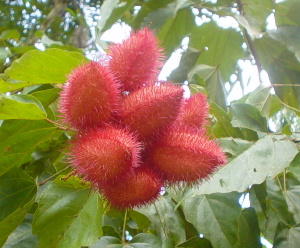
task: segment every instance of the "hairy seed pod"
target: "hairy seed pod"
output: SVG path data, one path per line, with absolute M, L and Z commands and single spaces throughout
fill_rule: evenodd
M 131 173 L 135 167 L 139 167 L 140 145 L 133 135 L 126 131 L 121 129 L 111 127 L 107 127 L 102 129 L 91 129 L 76 138 L 71 147 L 71 164 L 79 175 L 83 175 L 85 180 L 90 181 L 94 186 L 99 187 L 104 184 L 109 184 L 120 177 L 127 173 Z
M 123 116 L 122 123 L 127 126 L 133 131 L 137 133 L 142 140 L 154 135 L 161 129 L 174 121 L 179 111 L 183 95 L 183 89 L 170 84 L 162 84 L 159 86 L 150 86 L 142 88 L 130 94 L 124 98 L 122 106 L 122 112 Z
M 109 47 L 109 54 L 111 58 L 109 62 L 109 67 L 114 73 L 116 77 L 122 85 L 124 91 L 132 91 L 140 88 L 146 85 L 150 85 L 155 83 L 158 72 L 158 68 L 162 66 L 162 49 L 158 47 L 158 43 L 152 31 L 147 28 L 145 28 L 136 32 L 132 32 L 129 38 L 125 40 L 120 44 L 115 44 Z
M 159 195 L 160 190 L 162 185 L 160 180 L 158 176 L 151 170 L 147 166 L 142 166 L 136 169 L 135 169 L 133 173 L 123 178 L 116 183 L 111 185 L 108 185 L 103 188 L 103 193 L 104 197 L 108 200 L 109 204 L 115 208 L 120 209 L 130 208 L 137 207 L 147 204 L 151 203 L 156 200 Z
M 103 125 L 103 124 L 112 120 L 115 113 L 119 111 L 121 94 L 120 93 L 119 86 L 110 70 L 100 63 L 91 61 L 90 62 L 78 67 L 72 71 L 68 78 L 68 83 L 64 86 L 61 94 L 59 111 L 62 113 L 63 121 L 75 128 L 83 130 L 89 128 Z
M 187 129 L 186 130 L 174 128 L 164 135 L 162 139 L 153 147 L 149 157 L 155 169 L 160 172 L 164 180 L 168 181 L 169 183 L 184 182 L 190 183 L 193 182 L 208 178 L 216 169 L 218 167 L 225 164 L 225 157 L 219 146 L 212 140 L 210 140 L 200 132 L 199 133 L 191 132 Z
M 176 122 L 180 123 L 183 125 L 193 129 L 202 129 L 206 125 L 206 121 L 208 109 L 206 98 L 203 94 L 199 93 L 197 93 L 184 101 L 183 103 L 182 110 L 178 116 L 177 120 Z

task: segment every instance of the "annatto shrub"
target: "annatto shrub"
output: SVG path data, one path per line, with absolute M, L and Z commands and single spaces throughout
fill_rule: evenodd
M 108 54 L 103 61 L 85 63 L 71 72 L 61 94 L 59 110 L 62 116 L 62 121 L 77 132 L 70 146 L 70 163 L 77 175 L 90 182 L 93 187 L 99 191 L 112 207 L 119 209 L 138 207 L 153 202 L 158 196 L 162 186 L 169 185 L 198 183 L 208 178 L 219 167 L 225 164 L 226 159 L 220 147 L 215 141 L 208 138 L 205 128 L 208 107 L 206 97 L 200 93 L 194 95 L 187 99 L 183 99 L 183 89 L 169 82 L 159 82 L 157 76 L 162 65 L 161 61 L 164 56 L 152 31 L 145 28 L 136 32 L 132 32 L 129 38 L 118 44 L 110 45 Z

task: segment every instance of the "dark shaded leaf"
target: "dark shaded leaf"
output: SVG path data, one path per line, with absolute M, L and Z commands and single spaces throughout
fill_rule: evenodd
M 157 234 L 163 240 L 167 238 L 170 238 L 174 240 L 176 244 L 183 242 L 186 240 L 183 221 L 177 211 L 175 211 L 175 204 L 170 198 L 166 197 L 160 197 L 155 203 L 148 206 L 136 209 L 136 211 L 141 213 L 146 216 L 151 222 L 153 224 Z
M 211 103 L 210 107 L 210 111 L 217 120 L 217 123 L 213 126 L 212 131 L 214 135 L 218 138 L 225 137 L 242 138 L 244 137 L 242 133 L 239 128 L 233 127 L 231 123 L 231 120 L 227 114 L 224 110 L 214 103 Z
M 176 246 L 176 248 L 195 248 L 193 247 L 202 248 L 212 248 L 211 244 L 208 240 L 204 238 L 194 237 L 183 243 Z
M 29 210 L 35 198 L 36 192 L 37 190 L 35 181 L 20 169 L 15 168 L 0 176 L 0 246 L 2 247 L 10 233 L 21 223 Z
M 238 225 L 237 221 L 240 213 L 240 207 L 237 200 L 240 194 L 234 193 L 229 193 L 227 194 L 220 194 L 202 195 L 198 194 L 185 200 L 182 205 L 184 214 L 185 214 L 187 220 L 195 226 L 199 233 L 203 234 L 205 238 L 209 239 L 213 247 L 218 248 L 230 248 L 234 247 L 238 239 L 237 235 Z
M 26 162 L 30 161 L 32 159 L 31 155 L 34 150 L 39 145 L 46 141 L 50 140 L 56 135 L 60 135 L 62 131 L 59 130 L 51 124 L 44 121 L 11 120 L 7 120 L 2 123 L 0 131 L 0 138 L 1 142 L 0 147 L 0 175 L 1 175 L 11 168 L 15 166 L 19 166 Z
M 30 213 L 25 218 L 24 220 L 15 230 L 8 238 L 3 248 L 17 248 L 15 247 L 22 248 L 38 248 L 37 243 L 38 245 L 38 240 L 36 236 L 31 233 L 32 232 L 31 228 L 32 228 L 31 224 L 33 217 Z
M 89 185 L 83 183 L 77 178 L 72 177 L 67 180 L 63 181 L 58 178 L 47 187 L 40 197 L 38 209 L 35 213 L 33 223 L 33 233 L 37 235 L 39 239 L 39 247 L 43 248 L 44 247 L 79 247 L 93 244 L 102 233 L 101 227 L 102 205 L 98 194 L 90 192 Z
M 200 51 L 193 49 L 188 49 L 187 51 L 183 53 L 178 67 L 174 70 L 173 70 L 168 79 L 169 80 L 174 81 L 172 82 L 182 83 L 188 79 L 188 74 L 195 64 L 198 59 L 199 55 L 200 55 Z
M 275 236 L 274 243 L 274 248 L 298 248 L 298 247 L 300 243 L 300 224 L 299 224 L 292 226 L 287 225 L 281 222 L 278 225 Z
M 242 210 L 239 217 L 238 218 L 238 242 L 235 247 L 252 248 L 261 248 L 262 246 L 260 242 L 260 229 L 259 229 L 257 217 L 254 209 L 252 208 L 247 208 L 243 210 Z

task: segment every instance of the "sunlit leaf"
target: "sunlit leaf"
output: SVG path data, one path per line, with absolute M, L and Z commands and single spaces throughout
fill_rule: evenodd
M 219 27 L 213 22 L 205 23 L 198 27 L 195 27 L 191 34 L 189 46 L 197 49 L 203 51 L 200 56 L 198 60 L 198 64 L 206 64 L 218 68 L 224 81 L 228 80 L 230 75 L 235 72 L 236 64 L 237 60 L 243 57 L 243 51 L 241 47 L 242 43 L 242 38 L 239 33 L 232 29 L 224 29 Z
M 179 47 L 182 40 L 185 36 L 189 35 L 189 34 L 194 26 L 195 25 L 194 16 L 191 9 L 189 8 L 185 8 L 176 12 L 176 14 L 171 16 L 165 23 L 158 31 L 158 38 L 161 42 L 161 44 L 164 48 L 164 52 L 168 57 L 174 50 L 175 49 Z M 160 20 L 159 17 L 158 20 Z
M 35 120 L 46 119 L 46 114 L 44 109 L 40 102 L 34 97 L 29 95 L 12 95 L 10 96 L 0 95 L 0 119 L 4 120 L 9 119 L 22 119 Z
M 232 125 L 236 127 L 247 128 L 255 131 L 264 132 L 268 132 L 267 122 L 266 118 L 261 116 L 261 114 L 258 109 L 248 104 L 238 103 L 236 103 L 231 105 L 231 111 L 233 115 L 232 124 Z
M 28 82 L 32 85 L 36 84 L 59 83 L 66 83 L 66 77 L 72 69 L 81 64 L 87 60 L 83 55 L 77 52 L 73 52 L 52 48 L 45 51 L 33 50 L 26 53 L 19 59 L 15 60 L 11 66 L 4 73 L 13 79 Z
M 193 191 L 197 194 L 203 193 L 208 194 L 219 192 L 224 193 L 235 191 L 242 192 L 246 190 L 250 185 L 262 183 L 268 177 L 273 177 L 284 170 L 290 163 L 298 152 L 298 151 L 294 143 L 284 139 L 275 139 L 275 137 L 270 136 L 266 136 L 258 141 L 218 171 L 209 181 L 202 184 L 198 189 Z

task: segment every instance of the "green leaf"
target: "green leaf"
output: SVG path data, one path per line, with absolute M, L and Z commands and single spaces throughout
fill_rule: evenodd
M 0 176 L 0 246 L 2 247 L 10 233 L 23 221 L 23 219 L 29 210 L 35 198 L 36 192 L 36 185 L 35 181 L 20 169 L 13 169 Z
M 224 88 L 223 81 L 221 77 L 220 72 L 218 68 L 209 66 L 207 65 L 202 64 L 194 66 L 194 68 L 190 70 L 188 77 L 190 79 L 192 78 L 194 74 L 196 74 L 200 76 L 205 82 L 209 100 L 214 102 L 218 105 L 224 109 L 227 109 L 226 104 L 226 93 Z
M 3 247 L 4 248 L 17 248 L 15 247 L 22 248 L 37 248 L 37 245 L 38 241 L 36 236 L 31 234 L 31 228 L 32 228 L 31 224 L 33 217 L 31 214 L 28 214 L 23 221 L 8 238 L 6 242 Z
M 268 237 L 265 232 L 267 228 L 266 229 L 267 215 L 267 204 L 266 199 L 267 197 L 266 182 L 263 183 L 258 185 L 254 185 L 250 188 L 249 192 L 249 196 L 250 202 L 251 207 L 255 209 L 259 224 L 260 229 L 263 234 L 267 237 Z M 270 230 L 270 228 L 267 229 Z
M 9 119 L 22 119 L 35 120 L 46 119 L 46 114 L 44 109 L 40 102 L 34 97 L 29 95 L 9 95 L 11 96 L 0 95 L 0 119 L 4 120 Z
M 226 153 L 227 157 L 230 155 L 230 159 L 233 159 L 242 153 L 253 145 L 253 143 L 245 140 L 240 139 L 236 139 L 232 138 L 228 137 L 230 138 L 222 138 L 218 140 L 218 142 L 221 146 L 223 150 L 224 153 Z
M 179 211 L 175 211 L 175 205 L 173 201 L 168 197 L 161 197 L 153 204 L 135 210 L 141 213 L 147 217 L 152 223 L 157 234 L 163 240 L 167 238 L 170 238 L 174 240 L 176 244 L 183 242 L 186 240 L 184 229 L 184 224 L 178 212 Z
M 121 240 L 118 239 L 118 238 L 107 236 L 102 236 L 98 242 L 91 246 L 89 247 L 92 248 L 122 248 L 123 246 Z
M 26 53 L 19 59 L 15 60 L 9 68 L 4 73 L 13 79 L 22 81 L 26 81 L 30 83 L 30 85 L 40 84 L 57 83 L 66 83 L 66 77 L 70 72 L 74 68 L 88 60 L 81 54 L 77 52 L 73 52 L 52 48 L 45 51 L 32 50 Z
M 10 52 L 7 48 L 1 47 L 0 48 L 0 62 L 1 64 L 4 63 L 7 58 L 8 56 L 9 58 Z
M 90 247 L 91 248 L 103 248 L 107 247 L 112 248 L 161 248 L 162 244 L 159 238 L 152 234 L 144 233 L 140 233 L 134 237 L 126 244 L 122 244 L 121 240 L 118 239 L 114 237 L 106 236 L 101 237 L 99 241 Z
M 169 81 L 175 82 L 182 83 L 188 79 L 188 74 L 195 64 L 200 54 L 200 51 L 193 49 L 188 49 L 187 51 L 183 53 L 178 67 L 179 68 L 174 69 L 168 78 Z
M 15 29 L 10 29 L 3 31 L 0 36 L 0 40 L 5 40 L 10 39 L 17 40 L 15 41 L 19 40 L 20 36 L 20 33 Z
M 270 206 L 277 216 L 278 216 L 279 220 L 287 224 L 295 224 L 293 219 L 293 215 L 289 209 L 285 196 L 285 194 L 282 189 L 282 185 L 280 181 L 279 181 L 277 177 L 276 179 L 271 179 L 267 180 L 267 198 L 270 202 Z
M 128 246 L 124 246 L 124 247 L 140 248 L 144 247 L 147 248 L 158 248 L 162 247 L 162 245 L 160 239 L 156 236 L 152 234 L 142 233 L 141 233 L 137 235 L 130 241 Z
M 277 112 L 282 108 L 282 105 L 279 98 L 275 95 L 274 94 L 270 94 L 270 87 L 259 86 L 259 87 L 252 92 L 248 94 L 248 95 L 245 101 L 246 104 L 249 104 L 255 107 L 261 112 L 262 116 L 267 117 L 269 117 L 273 115 Z
M 286 47 L 270 37 L 269 35 L 265 35 L 260 39 L 258 39 L 253 42 L 256 51 L 258 55 L 260 61 L 263 67 L 268 73 L 271 83 L 276 86 L 274 87 L 276 95 L 287 105 L 297 109 L 300 105 L 300 87 L 292 86 L 299 81 L 300 77 L 300 64 L 296 57 L 294 53 L 290 52 Z
M 286 26 L 280 26 L 274 31 L 270 31 L 269 33 L 271 37 L 277 40 L 282 44 L 286 46 L 291 52 L 295 53 L 295 54 L 299 62 L 300 60 L 300 46 L 299 42 L 300 38 L 300 27 L 298 26 L 288 26 L 284 25 Z
M 300 2 L 297 0 L 286 0 L 276 4 L 275 13 L 275 18 L 277 27 L 278 26 L 285 24 L 294 25 L 300 25 L 300 18 L 298 10 L 299 10 L 300 6 Z
M 261 248 L 262 246 L 260 242 L 260 231 L 259 229 L 257 217 L 254 209 L 252 208 L 248 208 L 242 210 L 239 217 L 238 218 L 238 242 L 236 246 L 236 247 L 251 248 Z
M 203 51 L 200 56 L 198 60 L 198 64 L 205 64 L 216 67 L 220 70 L 222 79 L 225 81 L 229 80 L 230 75 L 234 73 L 236 66 L 237 60 L 243 57 L 243 51 L 241 47 L 243 41 L 241 35 L 233 29 L 225 29 L 218 27 L 212 20 L 211 22 L 203 24 L 199 27 L 195 27 L 191 34 L 189 46 L 197 49 Z
M 277 228 L 274 241 L 274 248 L 298 248 L 298 247 L 300 243 L 300 224 L 299 224 L 292 226 L 287 225 L 281 222 L 280 222 Z
M 246 28 L 249 34 L 253 37 L 258 37 L 261 32 L 265 31 L 266 27 L 266 21 L 267 17 L 271 14 L 274 7 L 274 2 L 271 0 L 241 0 L 240 3 L 242 7 L 243 11 L 242 15 L 236 15 L 236 18 L 239 22 L 242 25 Z
M 223 137 L 243 138 L 243 135 L 239 128 L 232 127 L 231 120 L 227 114 L 224 110 L 214 103 L 211 103 L 209 110 L 217 120 L 217 122 L 213 128 L 212 129 L 213 134 L 218 138 Z
M 137 225 L 140 230 L 144 230 L 148 229 L 151 223 L 148 219 L 147 217 L 140 213 L 136 211 L 132 210 L 130 210 L 129 213 L 129 215 L 132 219 Z
M 265 117 L 262 117 L 258 109 L 248 104 L 238 103 L 236 103 L 231 105 L 231 111 L 233 115 L 232 125 L 236 127 L 247 128 L 255 131 L 262 132 L 268 132 L 267 121 Z
M 181 43 L 182 39 L 190 33 L 192 29 L 195 25 L 194 16 L 190 7 L 179 10 L 175 15 L 173 15 L 158 29 L 158 33 L 157 36 L 161 43 L 161 44 L 164 48 L 164 53 L 168 56 L 177 48 L 178 48 Z M 160 19 L 156 19 L 160 21 L 162 20 Z
M 206 239 L 205 238 L 193 237 L 185 242 L 180 244 L 175 247 L 178 248 L 195 248 L 193 247 L 202 248 L 212 248 L 211 243 Z
M 295 185 L 295 186 L 289 188 L 286 192 L 286 198 L 288 206 L 290 210 L 293 214 L 294 218 L 297 223 L 300 223 L 300 207 L 299 209 L 300 203 L 300 187 L 299 185 Z
M 50 89 L 33 92 L 32 94 L 29 94 L 37 98 L 41 104 L 45 107 L 46 107 L 56 100 L 59 96 L 59 93 L 61 90 L 57 88 L 54 88 Z
M 212 177 L 210 181 L 203 183 L 199 188 L 194 190 L 194 194 L 201 194 L 199 193 L 209 194 L 218 192 L 225 193 L 234 191 L 243 192 L 254 184 L 260 184 L 268 177 L 274 177 L 285 169 L 291 162 L 298 152 L 298 151 L 294 143 L 288 140 L 277 140 L 270 136 L 265 136 L 222 168 Z
M 164 9 L 168 10 L 168 8 L 166 6 L 170 3 L 174 1 L 172 0 L 159 1 L 155 0 L 150 0 L 142 3 L 141 9 L 139 11 L 131 24 L 134 29 L 138 29 L 142 27 L 140 26 L 144 26 L 141 24 L 144 23 L 144 19 L 148 17 L 148 21 L 146 23 L 148 25 L 149 23 L 153 23 L 151 21 L 151 19 L 149 19 L 149 15 L 154 12 L 155 13 L 155 15 L 157 15 L 155 12 L 158 11 L 164 11 Z M 165 17 L 163 15 L 162 18 L 154 20 L 154 21 L 158 21 L 160 22 L 160 26 L 166 19 L 164 19 L 169 17 L 165 13 Z M 170 12 L 170 7 L 169 10 Z
M 137 1 L 138 0 L 129 0 L 125 1 L 119 0 L 106 0 L 108 1 L 104 1 L 101 7 L 100 16 L 99 20 L 96 28 L 98 37 L 99 35 L 100 37 L 102 33 L 108 29 L 130 9 Z
M 27 82 L 14 83 L 3 81 L 1 78 L 0 80 L 0 93 L 4 93 L 15 90 L 20 89 L 27 86 L 31 85 L 31 84 Z
M 1 175 L 10 169 L 15 166 L 19 166 L 26 162 L 30 161 L 32 159 L 31 155 L 32 153 L 38 145 L 46 141 L 51 140 L 54 135 L 60 135 L 62 131 L 59 130 L 51 124 L 44 121 L 13 120 L 7 120 L 2 123 L 0 130 L 0 175 Z
M 230 248 L 234 247 L 238 240 L 237 234 L 238 226 L 238 222 L 237 222 L 240 212 L 240 206 L 237 200 L 240 194 L 234 193 L 229 193 L 226 194 L 196 195 L 187 199 L 182 204 L 184 214 L 187 220 L 195 226 L 199 233 L 203 234 L 205 238 L 209 239 L 211 243 L 214 248 Z
M 300 179 L 300 153 L 298 153 L 293 160 L 290 165 L 287 169 L 288 172 L 293 172 L 291 173 L 295 174 L 299 181 Z
M 102 204 L 97 193 L 91 193 L 88 185 L 84 184 L 77 178 L 72 177 L 67 180 L 63 181 L 58 178 L 47 187 L 40 197 L 38 209 L 35 213 L 33 224 L 33 233 L 37 235 L 39 239 L 39 247 L 79 247 L 93 244 L 101 234 L 102 232 L 100 223 L 102 214 Z
M 99 20 L 97 24 L 96 31 L 97 29 L 98 34 L 102 33 L 104 30 L 104 26 L 105 28 L 106 23 L 113 11 L 116 6 L 119 2 L 119 0 L 106 0 L 108 1 L 104 1 L 101 7 L 100 19 Z

